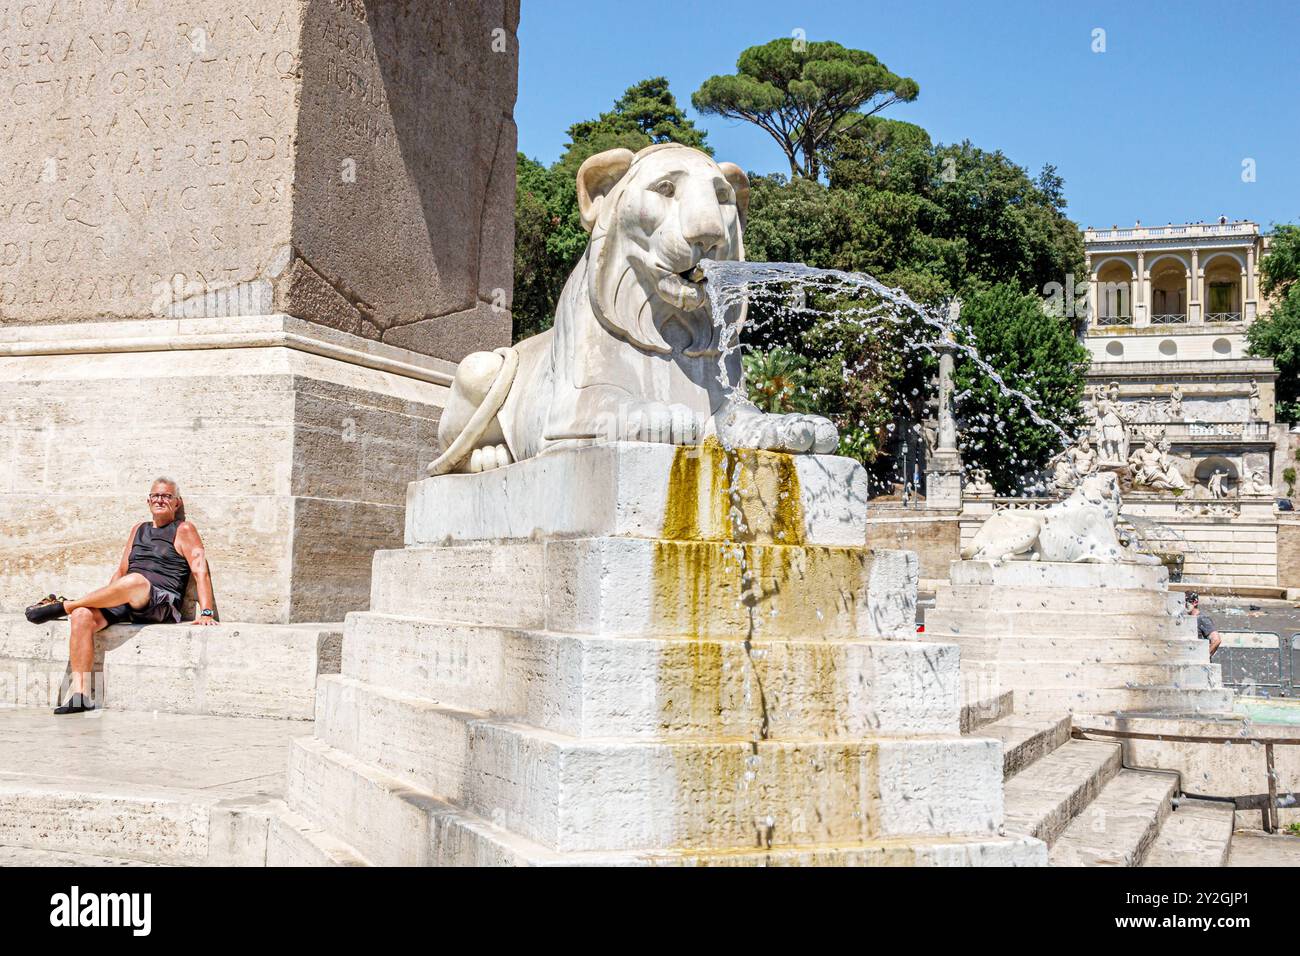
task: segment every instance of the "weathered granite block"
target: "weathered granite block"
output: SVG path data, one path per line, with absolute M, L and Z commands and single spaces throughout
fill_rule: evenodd
M 30 324 L 177 316 L 235 316 L 280 311 L 336 329 L 448 359 L 508 340 L 512 264 L 517 0 L 386 3 L 370 0 L 92 0 L 76 3 L 40 1 L 0 8 L 0 145 L 0 322 Z
M 107 581 L 153 476 L 174 477 L 205 539 L 223 618 L 272 623 L 339 618 L 367 604 L 371 552 L 399 543 L 405 487 L 434 456 L 435 430 L 455 361 L 468 352 L 509 342 L 512 259 L 518 0 L 264 0 L 35 0 L 0 7 L 0 334 L 0 609 L 17 610 L 51 589 L 74 594 Z
M 179 482 L 186 505 L 206 544 L 220 613 L 226 621 L 280 622 L 334 620 L 368 605 L 371 556 L 376 549 L 401 545 L 404 485 L 431 457 L 442 388 L 286 348 L 0 357 L 0 573 L 0 610 L 17 611 L 51 589 L 71 595 L 103 585 L 117 565 L 132 524 L 147 517 L 143 499 L 153 478 L 164 474 Z

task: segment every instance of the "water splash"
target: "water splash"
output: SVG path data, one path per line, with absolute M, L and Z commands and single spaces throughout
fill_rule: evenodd
M 727 323 L 727 317 L 745 304 L 762 306 L 768 317 L 760 321 L 750 320 L 743 324 L 752 329 L 764 327 L 782 316 L 824 316 L 825 312 L 807 305 L 807 292 L 811 290 L 835 298 L 859 300 L 865 296 L 875 300 L 873 304 L 842 303 L 833 310 L 837 318 L 867 331 L 872 325 L 885 324 L 914 328 L 918 319 L 922 329 L 935 333 L 930 338 L 911 336 L 904 341 L 905 348 L 936 353 L 942 348 L 952 349 L 981 370 L 1000 390 L 1005 397 L 1017 399 L 1035 424 L 1057 433 L 1063 448 L 1075 439 L 1055 422 L 1039 414 L 1037 401 L 1022 390 L 1009 385 L 969 341 L 969 329 L 948 317 L 948 309 L 933 309 L 916 302 L 902 290 L 889 287 L 868 274 L 818 268 L 799 263 L 702 260 L 719 348 L 718 382 L 732 394 L 738 394 L 741 382 L 731 382 L 727 366 L 729 357 L 742 347 L 739 339 L 742 323 Z

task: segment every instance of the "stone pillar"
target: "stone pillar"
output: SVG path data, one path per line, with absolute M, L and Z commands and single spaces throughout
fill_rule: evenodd
M 1255 317 L 1257 310 L 1257 276 L 1256 271 L 1255 248 L 1253 243 L 1247 250 L 1247 272 L 1246 291 L 1243 298 L 1242 317 L 1244 321 L 1251 322 Z
M 951 335 L 946 333 L 944 342 L 940 347 L 939 396 L 938 409 L 938 431 L 936 447 L 927 462 L 926 481 L 926 508 L 961 508 L 962 496 L 962 459 L 956 443 L 957 438 L 955 421 L 952 410 L 952 398 L 954 363 Z M 955 326 L 959 315 L 960 303 L 955 299 L 950 307 L 949 321 Z
M 1204 325 L 1203 291 L 1202 287 L 1201 272 L 1199 264 L 1198 251 L 1194 246 L 1191 251 L 1191 269 L 1188 282 L 1188 320 L 1190 324 L 1199 325 Z
M 1240 287 L 1240 298 L 1241 312 L 1244 318 L 1246 311 L 1246 304 L 1249 293 L 1249 284 L 1248 273 L 1246 269 L 1242 269 L 1240 274 L 1241 278 Z
M 1148 306 L 1149 298 L 1148 279 L 1145 268 L 1144 251 L 1138 251 L 1137 258 L 1136 293 L 1134 299 L 1134 326 L 1144 326 L 1149 324 L 1149 315 Z
M 0 209 L 15 209 L 0 249 L 0 611 L 13 611 L 52 590 L 72 594 L 107 581 L 133 523 L 146 517 L 144 495 L 156 475 L 175 477 L 205 542 L 224 619 L 278 623 L 337 619 L 368 602 L 371 553 L 401 543 L 405 487 L 434 455 L 436 424 L 456 361 L 468 352 L 509 342 L 513 229 L 518 0 L 384 3 L 373 0 L 132 0 L 105 22 L 91 4 L 59 5 L 60 17 L 0 13 L 0 33 L 15 57 L 32 52 L 20 79 L 11 73 L 4 167 L 31 172 L 0 177 Z
M 1085 269 L 1088 275 L 1088 326 L 1093 327 L 1098 326 L 1100 313 L 1098 308 L 1097 283 L 1097 278 L 1092 266 L 1091 256 L 1085 253 Z

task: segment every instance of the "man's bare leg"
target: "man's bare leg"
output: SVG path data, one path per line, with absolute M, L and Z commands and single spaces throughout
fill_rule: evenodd
M 137 610 L 145 607 L 149 599 L 151 588 L 150 582 L 142 574 L 130 573 L 112 582 L 108 585 L 91 592 L 81 599 L 63 602 L 64 610 L 70 614 L 79 608 L 88 608 L 92 609 L 114 607 L 126 604 Z
M 94 635 L 107 626 L 108 622 L 99 609 L 86 607 L 74 609 L 70 615 L 70 644 L 69 657 L 72 676 L 72 689 L 74 693 L 86 694 L 90 685 L 93 689 Z

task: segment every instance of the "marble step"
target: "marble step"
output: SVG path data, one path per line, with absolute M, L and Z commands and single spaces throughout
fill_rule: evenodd
M 961 693 L 962 701 L 960 721 L 960 733 L 971 734 L 978 728 L 1010 716 L 1014 709 L 1014 697 L 1012 691 L 988 692 L 981 686 L 980 682 L 963 680 Z
M 956 647 L 912 641 L 752 641 L 748 646 L 739 640 L 602 637 L 442 623 L 371 612 L 349 614 L 342 666 L 343 676 L 467 710 L 513 715 L 531 726 L 577 736 L 747 738 L 822 738 L 957 733 L 960 669 Z
M 1071 592 L 1093 590 L 1106 592 L 1129 591 L 1168 592 L 1168 572 L 1163 566 L 1156 564 L 1107 564 L 1080 562 L 1074 563 L 1043 562 L 1030 560 L 988 561 L 961 560 L 952 562 L 949 571 L 949 579 L 953 586 L 990 586 L 1012 588 L 1040 594 L 1045 601 L 1048 592 L 1057 591 Z
M 1050 847 L 1076 816 L 1121 769 L 1121 749 L 1118 744 L 1079 740 L 1069 740 L 1007 780 L 1004 789 L 1004 826 L 1007 833 L 1023 833 L 1044 840 Z
M 988 831 L 998 826 L 1000 769 L 996 742 L 954 736 L 898 739 L 653 741 L 619 738 L 577 738 L 443 706 L 426 700 L 336 677 L 323 680 L 316 734 L 321 741 L 399 779 L 544 844 L 566 850 L 749 845 L 755 821 L 782 807 L 775 823 L 779 842 L 830 842 L 876 836 Z
M 1222 867 L 1228 865 L 1233 837 L 1236 814 L 1233 805 L 1219 802 L 1184 798 L 1177 801 L 1172 811 L 1164 821 L 1141 866 L 1148 867 Z
M 267 625 L 230 623 L 204 627 L 187 624 L 173 625 L 115 625 L 96 635 L 96 681 L 103 706 L 113 709 L 211 715 L 309 720 L 313 714 L 316 677 L 339 670 L 342 636 L 342 624 Z M 70 685 L 67 620 L 40 626 L 31 625 L 20 615 L 5 615 L 0 618 L 0 705 L 52 708 L 66 698 Z
M 160 786 L 149 787 L 102 780 L 0 773 L 0 844 L 48 852 L 85 853 L 91 847 L 97 855 L 138 862 L 173 865 L 258 866 L 265 865 L 267 825 L 280 801 L 263 795 L 235 798 L 203 791 Z
M 800 638 L 812 633 L 827 639 L 910 636 L 899 631 L 901 618 L 914 635 L 914 620 L 895 606 L 905 589 L 891 569 L 905 552 L 872 552 L 864 548 L 727 544 L 718 542 L 663 541 L 623 538 L 600 538 L 489 545 L 464 545 L 379 551 L 375 553 L 370 608 L 377 612 L 439 621 L 605 635 L 717 637 Z M 869 598 L 872 577 L 881 600 L 873 604 Z
M 718 865 L 725 866 L 812 865 L 874 866 L 895 865 L 944 866 L 1038 866 L 1046 863 L 1046 847 L 1039 841 L 1019 836 L 944 836 L 867 840 L 860 843 L 785 847 L 748 846 L 726 850 L 677 848 L 661 850 L 562 852 L 515 834 L 493 821 L 454 806 L 310 737 L 299 741 L 293 759 L 303 764 L 310 787 L 314 823 L 333 833 L 350 832 L 349 844 L 378 866 L 511 866 Z
M 944 582 L 936 590 L 936 607 L 947 610 L 957 608 L 1019 610 L 1050 610 L 1070 614 L 1085 614 L 1089 616 L 1138 613 L 1161 615 L 1177 615 L 1184 610 L 1182 593 L 1172 593 L 1164 589 L 1078 588 L 1057 589 L 990 585 L 955 585 Z
M 1177 790 L 1178 778 L 1176 774 L 1129 770 L 1120 771 L 1073 820 L 1051 847 L 1048 860 L 1052 866 L 1140 866 L 1171 810 L 1171 801 Z
M 1036 761 L 1060 748 L 1070 739 L 1071 717 L 1066 713 L 1047 715 L 1016 715 L 1008 716 L 978 728 L 971 735 L 996 739 L 1002 743 L 1004 779 L 1009 779 Z
M 1117 638 L 1162 640 L 1196 638 L 1196 622 L 1192 617 L 1143 612 L 1099 614 L 1051 609 L 1022 609 L 1004 605 L 998 609 L 950 608 L 939 606 L 925 612 L 926 635 L 942 639 L 949 636 L 961 638 L 984 637 L 1016 638 L 1020 637 L 1043 638 L 1050 637 L 1076 639 L 1082 643 L 1098 643 Z
M 1029 661 L 1015 662 L 1003 660 L 993 664 L 1000 680 L 1013 687 L 1072 688 L 1109 688 L 1124 689 L 1163 686 L 1186 689 L 1214 689 L 1222 687 L 1220 665 L 1206 662 L 1170 664 L 1166 663 L 1138 664 L 1109 662 Z
M 1230 689 L 1206 687 L 1181 687 L 1165 685 L 1126 688 L 1020 687 L 1015 688 L 1017 705 L 1028 711 L 1047 712 L 1062 710 L 1085 714 L 1104 714 L 1120 712 L 1190 716 L 1200 716 L 1232 714 L 1233 693 Z
M 289 809 L 283 805 L 270 820 L 267 837 L 266 862 L 267 867 L 364 867 L 373 865 L 348 845 Z
M 28 847 L 0 845 L 0 867 L 43 867 L 76 868 L 150 867 L 167 865 L 74 851 L 38 849 Z
M 1196 639 L 1150 638 L 1123 638 L 1091 639 L 1077 636 L 1065 637 L 1057 635 L 978 636 L 962 635 L 932 638 L 927 631 L 926 640 L 952 642 L 961 648 L 962 661 L 1035 662 L 1060 661 L 1084 663 L 1147 664 L 1209 664 L 1208 642 Z
M 0 710 L 0 844 L 43 851 L 77 853 L 171 865 L 264 865 L 268 822 L 281 806 L 290 741 L 311 727 L 297 721 L 108 710 L 58 717 L 45 708 Z

